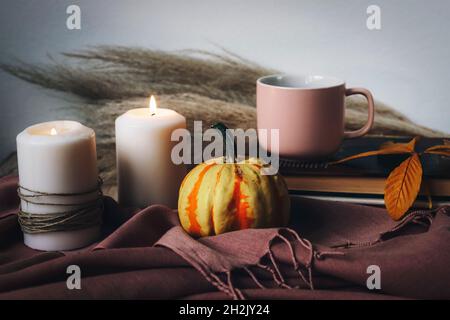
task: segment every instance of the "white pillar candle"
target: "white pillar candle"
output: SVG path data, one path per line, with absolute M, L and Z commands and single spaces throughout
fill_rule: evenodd
M 73 121 L 54 121 L 37 124 L 27 128 L 17 136 L 17 150 L 19 177 L 20 191 L 25 195 L 35 195 L 39 193 L 50 194 L 31 198 L 33 203 L 22 200 L 21 207 L 24 212 L 36 214 L 55 213 L 78 209 L 87 202 L 94 201 L 98 198 L 98 192 L 95 191 L 98 186 L 98 174 L 96 162 L 96 155 L 95 134 L 93 130 Z M 87 228 L 67 231 L 57 231 L 37 233 L 24 233 L 24 241 L 27 246 L 36 249 L 49 251 L 70 250 L 86 246 L 98 238 L 101 226 L 92 226 Z M 63 194 L 63 196 L 57 196 L 53 194 Z M 82 195 L 70 195 L 76 193 Z
M 186 128 L 186 118 L 171 109 L 158 108 L 152 95 L 148 108 L 133 109 L 118 117 L 115 122 L 118 184 L 118 200 L 121 205 L 136 207 L 145 207 L 151 204 L 162 204 L 173 208 L 177 208 L 178 192 L 182 180 L 186 173 L 185 165 L 175 165 L 171 159 L 171 150 L 175 143 L 170 140 L 173 130 L 180 128 Z

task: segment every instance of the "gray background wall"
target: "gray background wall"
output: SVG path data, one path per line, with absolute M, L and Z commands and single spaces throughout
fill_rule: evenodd
M 387 103 L 419 123 L 449 133 L 450 107 L 447 103 L 450 79 L 450 31 L 450 1 L 446 0 L 278 0 L 191 0 L 187 1 L 177 0 L 152 1 L 146 0 L 72 0 L 2 0 L 0 6 L 0 57 L 2 61 L 15 57 L 32 62 L 46 61 L 49 54 L 81 49 L 88 45 L 107 44 L 133 45 L 168 50 L 191 48 L 217 50 L 215 43 L 253 61 L 289 73 L 321 73 L 333 75 L 346 79 L 349 85 L 365 86 L 371 90 L 376 98 Z M 40 90 L 0 72 L 0 159 L 15 149 L 15 135 L 28 125 L 46 120 L 70 117 L 64 107 L 73 102 L 76 97 L 67 97 L 50 91 Z M 82 30 L 72 31 L 66 29 L 66 6 L 78 3 L 82 12 Z M 381 6 L 382 30 L 370 32 L 366 27 L 366 9 L 371 3 Z

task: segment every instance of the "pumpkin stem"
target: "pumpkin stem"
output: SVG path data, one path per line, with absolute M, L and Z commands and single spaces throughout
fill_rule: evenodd
M 236 162 L 235 138 L 233 134 L 231 133 L 229 129 L 225 124 L 221 122 L 217 122 L 210 127 L 217 130 L 222 134 L 222 135 L 224 143 L 223 148 L 223 155 L 225 156 L 226 162 L 228 162 L 232 163 Z

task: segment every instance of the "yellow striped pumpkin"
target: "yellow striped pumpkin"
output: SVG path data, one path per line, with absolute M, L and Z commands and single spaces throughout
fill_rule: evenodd
M 260 160 L 252 158 L 236 164 L 225 164 L 223 158 L 217 158 L 198 165 L 186 176 L 181 185 L 179 193 L 178 212 L 181 224 L 188 233 L 196 237 L 213 235 L 240 229 L 253 228 L 279 227 L 287 225 L 289 219 L 290 203 L 286 185 L 281 175 L 262 175 L 260 171 L 264 164 Z

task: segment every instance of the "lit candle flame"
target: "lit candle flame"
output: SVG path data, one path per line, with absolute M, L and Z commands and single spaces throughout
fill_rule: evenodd
M 50 133 L 52 136 L 57 135 L 57 130 L 54 128 L 52 128 L 50 132 Z
M 149 107 L 150 113 L 151 115 L 155 115 L 157 107 L 157 104 L 155 99 L 153 95 L 151 95 L 149 103 Z

